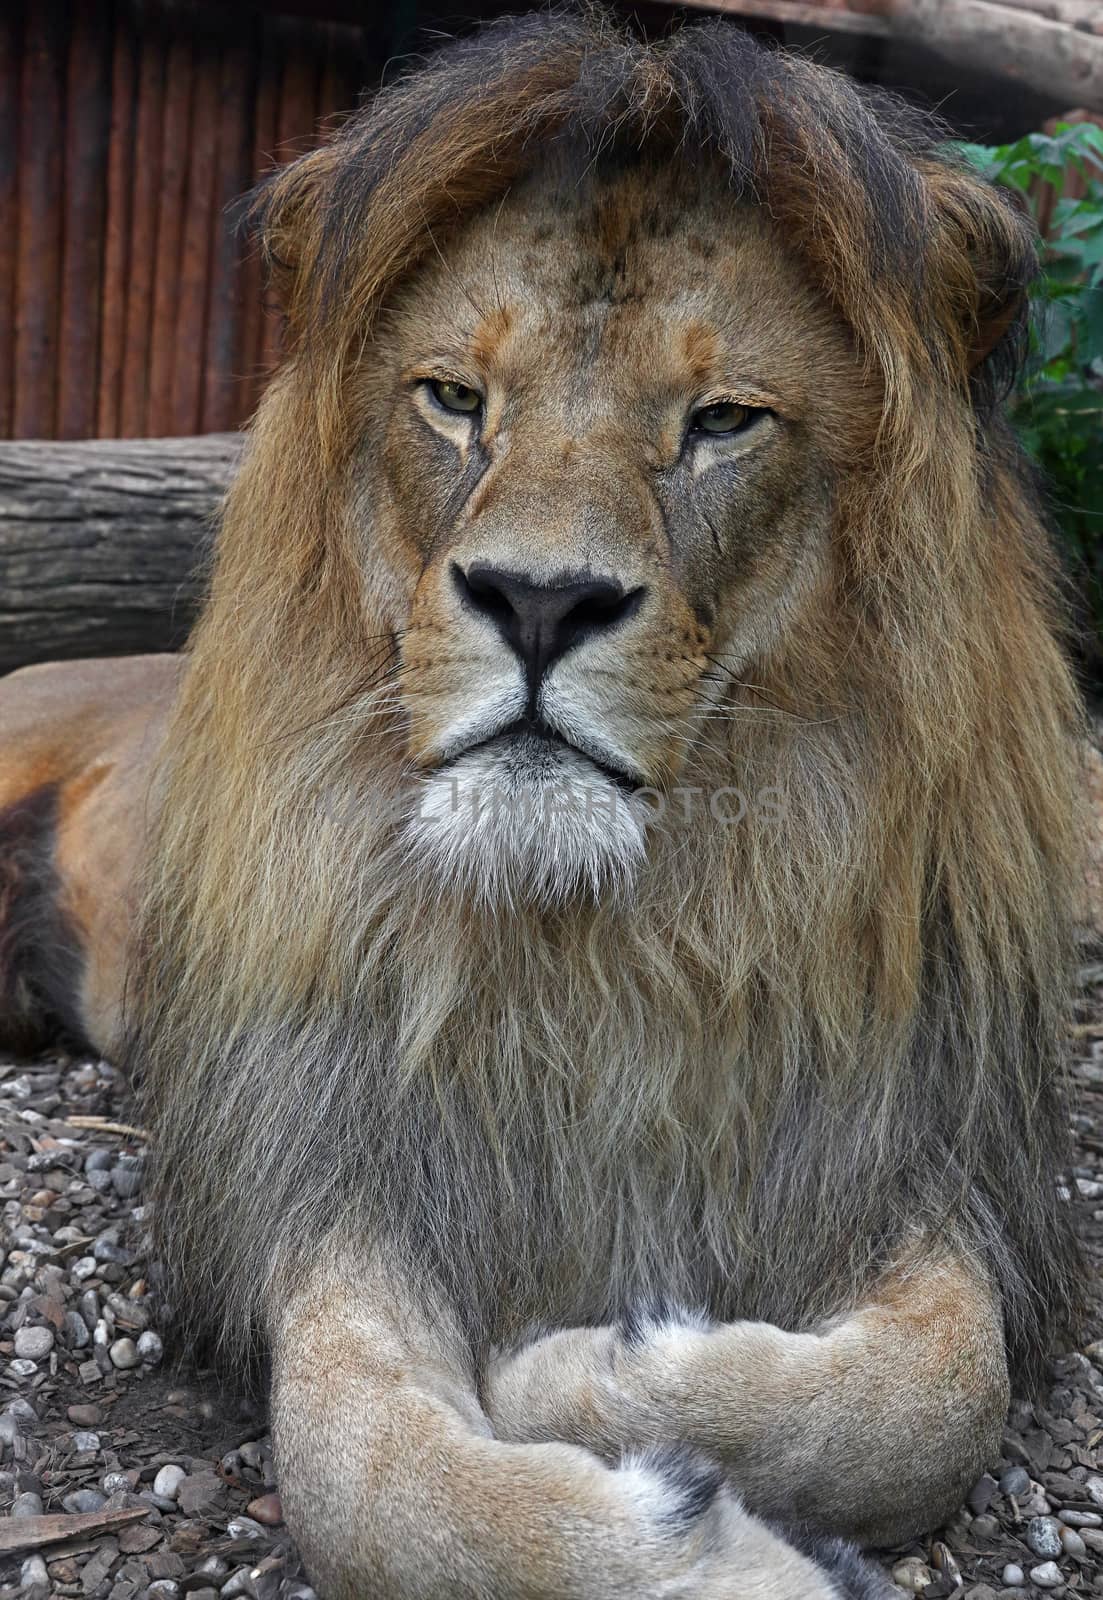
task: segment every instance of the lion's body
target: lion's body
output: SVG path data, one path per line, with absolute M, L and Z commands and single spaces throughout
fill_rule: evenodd
M 34 667 L 0 680 L 0 1037 L 6 1044 L 33 1045 L 59 1029 L 112 1055 L 119 1049 L 127 942 L 133 921 L 148 817 L 149 773 L 181 673 L 178 657 L 150 656 L 123 660 Z
M 1068 1309 L 1071 1257 L 1052 1182 L 1058 1123 L 1051 1084 L 1064 993 L 1066 908 L 1076 847 L 1072 763 L 1076 702 L 1054 635 L 1046 536 L 984 379 L 1032 260 L 1020 220 L 977 183 L 934 159 L 923 129 L 873 114 L 833 75 L 707 30 L 650 52 L 590 24 L 540 21 L 492 33 L 398 91 L 276 182 L 267 214 L 298 349 L 267 395 L 225 517 L 214 578 L 167 739 L 136 961 L 130 1047 L 159 1127 L 162 1237 L 182 1294 L 228 1348 L 274 1347 L 277 1437 L 294 1525 L 333 1594 L 590 1596 L 732 1594 L 706 1550 L 735 1536 L 713 1488 L 699 1498 L 723 1524 L 654 1550 L 624 1507 L 588 1502 L 595 1459 L 675 1439 L 717 1455 L 756 1510 L 876 1540 L 947 1512 L 998 1437 L 1009 1360 L 1027 1370 Z M 333 1525 L 320 1492 L 328 1427 L 364 1455 L 364 1480 Z M 762 1595 L 840 1594 L 773 1549 Z M 439 1549 L 405 1564 L 380 1528 L 439 1524 Z M 565 786 L 587 809 L 548 825 L 514 808 Z M 488 1369 L 490 1351 L 534 1328 L 575 1330 Z M 688 1304 L 706 1323 L 634 1315 L 656 1297 Z M 908 1483 L 888 1467 L 901 1431 L 919 1437 Z M 735 427 L 684 435 L 686 406 Z M 345 1306 L 342 1336 L 318 1322 L 318 1299 Z M 597 1574 L 576 1518 L 602 1528 Z M 377 1415 L 366 1442 L 348 1442 L 360 1411 Z M 837 1454 L 836 1488 L 823 1488 L 823 1450 Z

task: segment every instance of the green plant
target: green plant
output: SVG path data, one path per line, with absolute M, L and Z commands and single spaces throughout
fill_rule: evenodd
M 1087 124 L 1058 124 L 1053 135 L 1033 133 L 1004 146 L 958 145 L 961 154 L 992 180 L 1019 191 L 1044 231 L 1043 272 L 1033 290 L 1029 356 L 1009 408 L 1011 417 L 1026 447 L 1047 474 L 1053 509 L 1094 627 L 1094 641 L 1088 641 L 1095 676 L 1103 670 L 1103 128 Z M 1071 172 L 1080 175 L 1083 194 L 1073 198 L 1063 194 Z

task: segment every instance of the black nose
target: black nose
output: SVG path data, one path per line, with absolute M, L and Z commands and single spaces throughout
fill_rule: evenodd
M 638 609 L 644 594 L 642 586 L 627 592 L 619 582 L 608 577 L 568 576 L 551 583 L 536 583 L 521 575 L 477 562 L 465 570 L 453 563 L 452 574 L 460 595 L 475 611 L 492 621 L 525 666 L 530 685 L 534 688 L 551 664 L 584 639 L 617 626 Z

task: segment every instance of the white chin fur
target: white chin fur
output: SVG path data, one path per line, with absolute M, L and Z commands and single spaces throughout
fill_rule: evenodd
M 447 887 L 493 905 L 559 903 L 582 891 L 600 899 L 621 896 L 630 889 L 644 857 L 646 804 L 626 793 L 580 754 L 538 740 L 524 740 L 486 746 L 454 761 L 441 773 L 420 781 L 413 811 L 404 831 L 410 865 Z

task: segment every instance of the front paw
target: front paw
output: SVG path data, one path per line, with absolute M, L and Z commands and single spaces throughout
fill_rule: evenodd
M 487 1364 L 482 1387 L 483 1404 L 499 1438 L 519 1442 L 554 1440 L 582 1444 L 606 1454 L 609 1442 L 604 1438 L 604 1423 L 616 1394 L 612 1375 L 617 1336 L 612 1328 L 593 1329 L 572 1329 L 540 1335 L 513 1349 L 495 1353 Z

